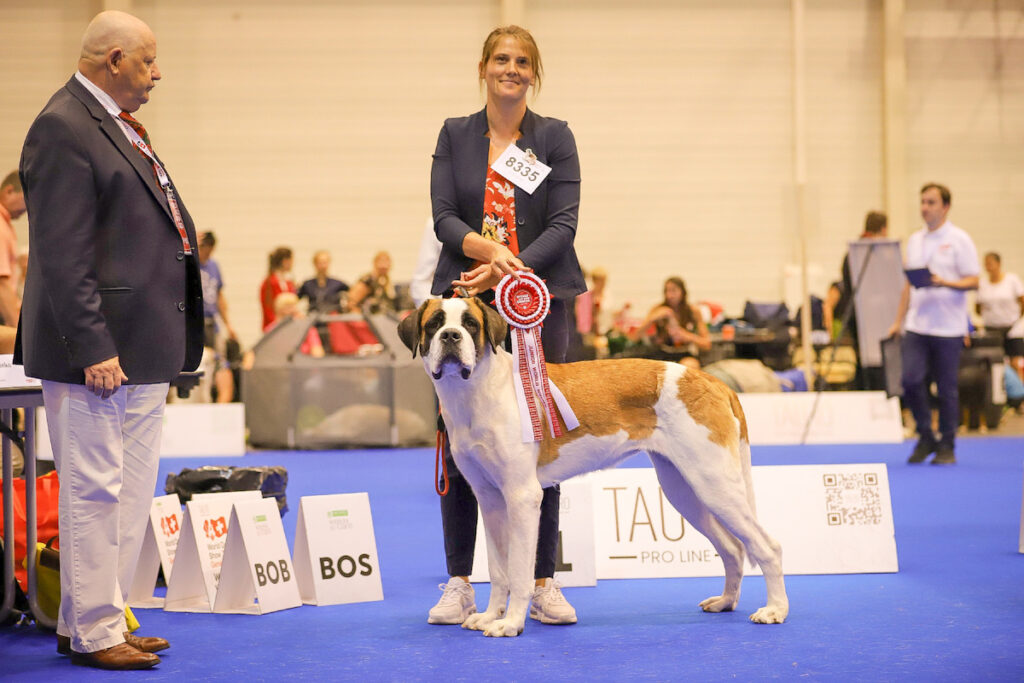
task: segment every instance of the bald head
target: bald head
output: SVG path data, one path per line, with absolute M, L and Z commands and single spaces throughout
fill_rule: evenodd
M 143 21 L 132 15 L 118 11 L 104 11 L 97 15 L 89 24 L 83 36 L 79 67 L 81 73 L 112 97 L 123 110 L 134 112 L 149 99 L 149 92 L 161 76 L 156 63 L 156 40 L 152 31 Z
M 105 11 L 95 16 L 88 26 L 82 38 L 81 60 L 102 63 L 109 51 L 114 48 L 120 48 L 125 52 L 129 52 L 140 47 L 144 33 L 152 37 L 152 32 L 146 24 L 136 17 L 121 11 Z

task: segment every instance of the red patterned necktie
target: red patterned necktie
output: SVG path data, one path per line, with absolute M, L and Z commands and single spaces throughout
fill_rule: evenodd
M 139 136 L 152 152 L 152 145 L 146 129 L 140 122 L 135 119 L 126 111 L 122 111 L 119 115 L 119 118 L 130 126 Z M 154 177 L 159 183 L 159 175 L 152 159 L 149 158 L 145 152 L 141 150 L 138 146 L 133 144 L 135 148 L 147 163 L 151 165 L 153 169 Z
M 142 139 L 146 144 L 148 146 L 152 147 L 147 131 L 141 123 L 135 119 L 126 111 L 122 111 L 118 116 L 129 125 Z

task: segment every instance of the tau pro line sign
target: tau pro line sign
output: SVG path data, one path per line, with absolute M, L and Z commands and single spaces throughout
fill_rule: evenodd
M 898 567 L 887 471 L 884 464 L 761 466 L 752 469 L 759 523 L 783 546 L 783 568 L 786 574 L 822 574 L 896 572 Z M 724 575 L 724 568 L 712 544 L 675 511 L 663 494 L 653 468 L 623 468 L 591 474 L 597 578 L 707 577 Z

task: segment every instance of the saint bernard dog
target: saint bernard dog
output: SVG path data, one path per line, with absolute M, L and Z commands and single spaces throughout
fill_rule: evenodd
M 478 498 L 486 532 L 491 588 L 487 610 L 469 616 L 462 627 L 482 631 L 488 636 L 515 636 L 522 633 L 531 598 L 542 489 L 579 474 L 614 466 L 639 451 L 648 452 L 667 500 L 699 531 L 709 539 L 725 564 L 724 592 L 699 603 L 708 612 L 730 611 L 737 607 L 746 555 L 761 568 L 767 585 L 767 604 L 749 616 L 756 623 L 782 623 L 789 613 L 779 546 L 756 521 L 751 475 L 751 456 L 744 415 L 735 393 L 714 377 L 678 364 L 642 359 L 604 360 L 546 366 L 550 378 L 566 397 L 581 425 L 553 439 L 546 425 L 541 442 L 523 443 L 513 381 L 512 356 L 502 348 L 508 326 L 498 313 L 478 299 L 453 298 L 428 301 L 399 324 L 399 336 L 415 355 L 418 350 L 436 389 L 455 462 Z

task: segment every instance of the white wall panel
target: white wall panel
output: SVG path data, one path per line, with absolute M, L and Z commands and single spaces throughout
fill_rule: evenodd
M 953 198 L 950 219 L 970 233 L 981 253 L 992 250 L 1002 253 L 1004 267 L 1019 274 L 1024 272 L 1024 231 L 1021 227 L 1024 210 L 1024 11 L 1024 2 L 1000 0 L 949 0 L 945 2 L 907 0 L 908 180 L 914 189 L 931 180 L 949 185 Z
M 468 114 L 482 105 L 475 70 L 483 37 L 499 18 L 499 0 L 296 0 L 288 4 L 267 0 L 134 0 L 135 12 L 155 28 L 164 78 L 141 114 L 200 228 L 216 230 L 233 321 L 247 343 L 258 337 L 257 287 L 265 272 L 267 251 L 282 243 L 296 249 L 296 278 L 307 277 L 315 248 L 332 249 L 338 274 L 351 281 L 367 269 L 371 255 L 382 247 L 393 252 L 396 280 L 411 273 L 423 221 L 429 210 L 429 161 L 443 117 Z M 578 250 L 585 265 L 608 267 L 614 292 L 643 311 L 656 301 L 664 277 L 680 273 L 695 297 L 720 300 L 737 313 L 746 299 L 780 299 L 782 266 L 796 259 L 796 229 L 792 198 L 791 30 L 788 0 L 538 0 L 526 1 L 524 21 L 539 41 L 547 71 L 543 90 L 531 106 L 541 113 L 568 120 L 577 137 L 584 175 Z M 1020 0 L 907 0 L 908 162 L 911 187 L 933 178 L 950 184 L 954 194 L 954 220 L 973 233 L 981 249 L 1000 248 L 1010 269 L 1024 270 L 1024 239 L 1016 226 L 1023 211 L 1024 139 L 1024 23 Z M 865 211 L 882 206 L 881 139 L 880 0 L 807 0 L 807 140 L 812 222 L 808 256 L 828 273 L 838 268 L 846 241 L 858 235 Z M 15 167 L 26 128 L 52 92 L 73 72 L 82 29 L 99 4 L 90 0 L 0 0 L 0 169 Z

